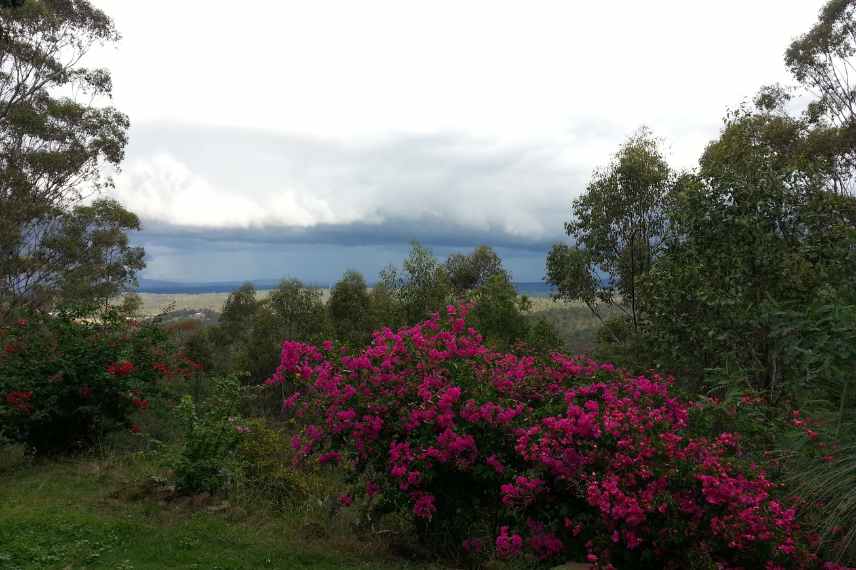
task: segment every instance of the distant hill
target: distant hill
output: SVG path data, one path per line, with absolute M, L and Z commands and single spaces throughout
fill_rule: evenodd
M 178 294 L 228 293 L 240 287 L 245 281 L 199 282 L 185 283 L 141 278 L 135 291 L 141 293 Z M 519 293 L 534 297 L 546 297 L 550 295 L 552 290 L 548 284 L 541 282 L 516 282 L 514 284 Z M 249 281 L 259 290 L 271 289 L 277 286 L 281 279 L 258 279 Z M 329 284 L 308 284 L 309 286 L 323 288 L 329 287 Z

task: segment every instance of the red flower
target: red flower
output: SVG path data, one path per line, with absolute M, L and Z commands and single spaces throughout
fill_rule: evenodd
M 7 394 L 5 399 L 7 404 L 21 413 L 28 414 L 32 412 L 32 405 L 29 403 L 32 398 L 32 391 L 14 391 Z
M 145 399 L 134 398 L 132 401 L 133 406 L 142 411 L 148 409 L 149 405 L 149 401 Z
M 21 319 L 17 321 L 18 326 L 24 327 L 27 326 L 28 322 L 26 319 Z
M 133 433 L 140 433 L 141 429 L 139 425 L 135 423 L 136 424 L 132 424 L 130 430 Z
M 115 377 L 118 377 L 130 375 L 135 369 L 134 364 L 128 361 L 124 360 L 109 364 L 106 369 L 107 372 Z
M 85 399 L 89 399 L 92 395 L 93 391 L 88 385 L 84 385 L 79 389 L 79 393 L 82 398 Z

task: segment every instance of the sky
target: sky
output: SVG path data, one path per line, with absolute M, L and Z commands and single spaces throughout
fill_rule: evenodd
M 497 249 L 517 281 L 540 281 L 550 244 L 568 239 L 562 231 L 573 199 L 583 191 L 594 169 L 605 166 L 620 144 L 643 124 L 662 140 L 664 153 L 674 168 L 692 168 L 707 143 L 718 135 L 726 111 L 748 101 L 762 84 L 791 83 L 782 59 L 788 43 L 810 28 L 825 0 L 548 1 L 272 0 L 146 0 L 92 0 L 116 21 L 122 41 L 93 51 L 87 63 L 112 70 L 114 105 L 131 117 L 130 141 L 114 195 L 141 218 L 143 229 L 132 238 L 147 251 L 146 279 L 192 282 L 297 277 L 312 283 L 330 283 L 348 269 L 361 270 L 371 282 L 383 266 L 403 260 L 413 239 L 429 246 L 439 258 L 485 243 Z

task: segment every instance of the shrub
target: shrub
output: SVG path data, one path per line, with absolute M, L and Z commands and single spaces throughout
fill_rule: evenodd
M 488 342 L 493 346 L 507 349 L 517 342 L 526 340 L 529 332 L 528 322 L 524 313 L 529 307 L 529 302 L 526 296 L 520 297 L 507 275 L 503 274 L 497 274 L 488 278 L 482 286 L 472 294 L 474 305 L 471 317 L 475 325 Z
M 294 498 L 302 496 L 307 492 L 305 481 L 294 468 L 293 453 L 287 444 L 282 433 L 262 419 L 256 418 L 243 423 L 248 430 L 241 437 L 238 452 L 242 463 L 245 482 L 250 490 L 265 497 L 275 503 L 281 505 Z
M 199 406 L 190 395 L 185 395 L 176 410 L 184 421 L 184 439 L 183 446 L 174 465 L 176 490 L 185 493 L 205 492 L 214 493 L 236 484 L 241 470 L 241 464 L 238 453 L 241 433 L 250 431 L 238 413 L 240 382 L 235 377 L 211 378 L 208 398 Z
M 0 330 L 0 431 L 12 440 L 32 446 L 39 452 L 67 451 L 90 445 L 106 432 L 137 427 L 132 422 L 133 415 L 146 409 L 152 396 L 158 392 L 161 380 L 186 371 L 187 363 L 176 364 L 168 336 L 156 326 L 126 321 L 115 314 L 109 313 L 99 322 L 87 321 L 68 314 L 51 317 L 42 315 L 20 320 L 14 325 Z
M 539 317 L 534 319 L 530 319 L 526 342 L 529 347 L 536 351 L 547 353 L 560 350 L 563 344 L 561 339 L 557 330 L 549 321 L 542 317 Z
M 673 393 L 671 379 L 657 374 L 633 376 L 608 364 L 556 354 L 539 358 L 491 351 L 466 320 L 467 307 L 448 307 L 448 315 L 395 331 L 385 329 L 374 333 L 372 346 L 355 355 L 343 354 L 327 342 L 320 348 L 294 341 L 283 342 L 280 367 L 268 383 L 293 383 L 293 394 L 282 405 L 306 425 L 292 440 L 293 449 L 308 461 L 338 465 L 360 477 L 352 496 L 363 496 L 380 510 L 409 512 L 420 536 L 437 550 L 452 549 L 469 556 L 530 556 L 541 560 L 586 559 L 601 568 L 728 567 L 804 568 L 818 565 L 812 549 L 816 541 L 801 529 L 794 504 L 778 497 L 779 489 L 759 467 L 743 460 L 739 436 L 729 432 L 695 435 L 690 424 L 691 412 L 703 405 L 688 403 Z

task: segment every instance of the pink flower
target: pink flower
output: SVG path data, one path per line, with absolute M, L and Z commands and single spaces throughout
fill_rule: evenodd
M 425 493 L 426 494 L 419 494 L 413 506 L 413 512 L 416 517 L 427 519 L 431 519 L 434 513 L 436 512 L 435 499 L 433 495 Z
M 500 533 L 496 540 L 496 547 L 497 555 L 502 558 L 507 558 L 515 556 L 519 554 L 523 545 L 523 538 L 518 534 L 509 534 L 509 528 L 503 525 L 500 529 Z
M 327 464 L 329 463 L 336 464 L 340 461 L 340 456 L 339 452 L 335 451 L 331 451 L 320 455 L 318 458 L 318 462 L 321 464 Z
M 491 455 L 486 458 L 485 463 L 493 469 L 497 474 L 501 474 L 504 472 L 505 468 L 499 459 L 495 455 Z

